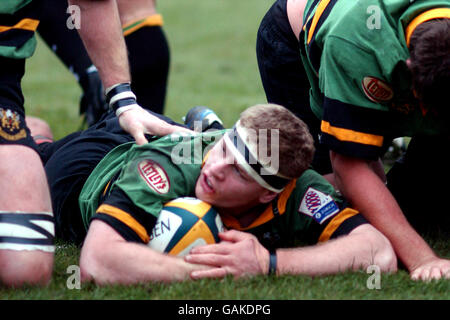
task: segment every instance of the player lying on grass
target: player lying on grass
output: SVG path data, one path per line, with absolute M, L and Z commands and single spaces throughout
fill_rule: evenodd
M 131 136 L 121 129 L 116 118 L 111 115 L 91 128 L 71 135 L 53 143 L 40 144 L 51 191 L 55 216 L 57 237 L 82 244 L 80 264 L 83 281 L 92 280 L 98 283 L 120 283 L 129 284 L 148 281 L 176 281 L 190 278 L 256 275 L 268 273 L 318 275 L 330 274 L 363 268 L 376 264 L 385 272 L 396 270 L 396 257 L 388 240 L 342 199 L 322 176 L 308 168 L 314 152 L 313 141 L 305 124 L 287 109 L 277 105 L 256 105 L 245 110 L 233 129 L 183 135 L 175 134 L 150 139 L 148 144 L 137 145 Z M 223 243 L 198 248 L 183 259 L 158 252 L 147 246 L 153 226 L 165 202 L 182 196 L 194 196 L 215 206 L 219 212 L 226 227 L 232 229 L 221 234 Z

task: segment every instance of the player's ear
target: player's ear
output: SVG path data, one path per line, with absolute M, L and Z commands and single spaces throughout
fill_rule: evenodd
M 272 201 L 278 194 L 278 193 L 271 191 L 267 189 L 264 189 L 264 190 L 260 196 L 259 199 L 261 203 L 268 203 Z

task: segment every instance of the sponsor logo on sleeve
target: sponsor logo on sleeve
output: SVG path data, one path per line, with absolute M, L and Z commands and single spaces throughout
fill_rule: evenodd
M 379 103 L 387 102 L 391 100 L 394 96 L 394 92 L 388 84 L 381 80 L 375 77 L 367 76 L 362 81 L 362 86 L 365 94 L 372 102 Z
M 311 187 L 310 187 L 305 194 L 301 202 L 300 206 L 298 210 L 301 213 L 311 217 L 320 224 L 333 216 L 339 212 L 339 208 L 338 206 L 331 196 L 330 196 Z
M 147 159 L 139 162 L 138 167 L 139 174 L 151 189 L 160 194 L 165 194 L 169 191 L 170 187 L 170 182 L 167 175 L 165 171 L 160 165 L 155 162 L 151 160 Z

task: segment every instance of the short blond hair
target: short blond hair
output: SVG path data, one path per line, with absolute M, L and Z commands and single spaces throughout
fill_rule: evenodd
M 314 145 L 314 141 L 310 133 L 307 125 L 293 113 L 284 107 L 276 104 L 259 104 L 248 108 L 240 115 L 240 123 L 243 127 L 257 131 L 266 129 L 267 130 L 278 129 L 279 171 L 279 173 L 288 178 L 298 178 L 311 164 L 315 150 Z M 271 145 L 270 134 L 267 138 L 267 143 Z

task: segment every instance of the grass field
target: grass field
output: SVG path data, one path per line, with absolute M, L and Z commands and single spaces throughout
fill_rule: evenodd
M 224 1 L 200 0 L 194 1 L 176 0 L 160 1 L 159 8 L 165 19 L 165 30 L 171 46 L 171 70 L 165 114 L 179 121 L 193 105 L 203 105 L 212 106 L 228 126 L 233 124 L 242 110 L 251 105 L 266 101 L 259 77 L 255 52 L 256 33 L 260 21 L 273 0 L 230 0 Z M 450 300 L 450 280 L 426 283 L 411 281 L 407 272 L 402 271 L 389 275 L 381 275 L 381 289 L 368 289 L 367 283 L 371 275 L 363 271 L 332 276 L 314 278 L 302 276 L 284 276 L 276 278 L 258 277 L 236 281 L 230 278 L 222 280 L 208 280 L 170 284 L 148 284 L 133 286 L 118 286 L 98 287 L 92 284 L 83 284 L 81 289 L 69 289 L 67 283 L 71 274 L 66 271 L 69 266 L 78 264 L 79 249 L 68 244 L 58 242 L 55 260 L 54 278 L 47 288 L 27 287 L 19 290 L 0 288 L 0 299 L 51 300 L 68 299 L 72 300 L 111 299 L 138 300 L 142 299 L 165 300 L 258 299 L 311 299 L 315 300 L 368 299 L 384 300 L 399 299 L 413 299 Z M 80 128 L 81 120 L 78 115 L 78 100 L 81 92 L 73 77 L 41 41 L 35 54 L 28 62 L 26 75 L 23 84 L 27 113 L 47 120 L 53 129 L 56 139 Z M 429 241 L 439 254 L 450 258 L 449 240 L 431 237 Z

